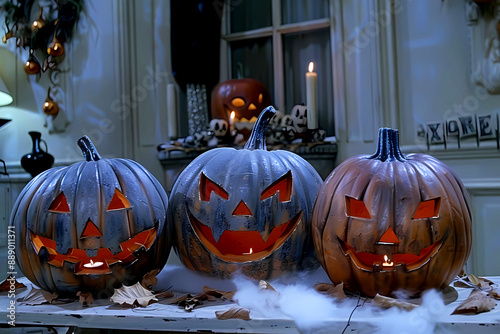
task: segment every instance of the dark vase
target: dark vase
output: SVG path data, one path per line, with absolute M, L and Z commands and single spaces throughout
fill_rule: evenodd
M 32 131 L 28 133 L 31 136 L 33 145 L 32 152 L 25 155 L 21 158 L 21 164 L 24 169 L 34 177 L 44 171 L 52 167 L 54 161 L 54 157 L 50 154 L 40 148 L 40 143 L 42 140 L 45 144 L 47 151 L 47 146 L 45 141 L 41 139 L 41 132 Z

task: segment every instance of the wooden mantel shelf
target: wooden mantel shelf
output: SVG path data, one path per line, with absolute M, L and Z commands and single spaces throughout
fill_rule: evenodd
M 267 150 L 287 150 L 297 154 L 309 162 L 318 172 L 324 180 L 334 168 L 337 154 L 337 144 L 333 142 L 317 142 L 315 143 L 301 143 L 293 144 L 267 145 Z M 198 148 L 190 148 L 173 145 L 160 145 L 158 148 L 158 158 L 164 167 L 166 175 L 166 189 L 169 193 L 177 177 L 188 164 L 199 155 L 213 148 L 204 147 Z M 233 147 L 240 150 L 243 147 Z

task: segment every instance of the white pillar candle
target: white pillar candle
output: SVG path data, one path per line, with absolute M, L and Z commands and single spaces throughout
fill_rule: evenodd
M 317 73 L 313 71 L 314 67 L 314 63 L 310 61 L 309 65 L 308 72 L 306 72 L 306 94 L 307 116 L 307 125 L 308 129 L 318 129 L 318 122 L 317 99 Z
M 178 114 L 177 105 L 177 101 L 176 88 L 174 83 L 169 83 L 167 86 L 167 119 L 168 125 L 167 123 L 168 136 L 171 138 L 178 138 L 177 119 L 177 112 Z

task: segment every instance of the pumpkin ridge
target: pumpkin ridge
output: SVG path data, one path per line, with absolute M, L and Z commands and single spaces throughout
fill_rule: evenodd
M 31 206 L 32 200 L 35 195 L 36 191 L 28 191 L 32 188 L 39 188 L 39 183 L 44 184 L 44 182 L 50 175 L 46 173 L 42 173 L 30 181 L 26 187 L 19 195 L 13 210 L 16 213 L 21 210 L 23 217 L 25 217 L 28 215 L 28 211 Z M 27 261 L 29 263 L 19 264 L 22 270 L 25 269 L 30 271 L 35 278 L 36 284 L 39 285 L 39 282 L 45 282 L 44 276 L 39 275 L 35 275 L 35 273 L 40 273 L 40 270 L 35 270 L 41 268 L 34 268 L 34 265 L 39 263 L 36 261 Z M 19 235 L 24 235 L 24 241 L 26 244 L 30 244 L 29 235 L 26 231 L 28 228 L 29 221 L 28 224 L 24 224 L 21 231 L 16 231 L 22 233 Z M 29 199 L 29 205 L 20 207 L 28 199 L 24 197 L 27 196 Z M 36 220 L 33 224 L 39 224 Z M 24 251 L 21 247 L 21 252 L 25 253 Z M 14 216 L 14 214 L 12 214 L 11 221 Z M 38 202 L 38 206 L 40 202 Z M 17 247 L 17 241 L 16 244 Z M 28 255 L 29 258 L 29 252 Z
M 27 209 L 28 212 L 34 203 L 37 212 L 42 209 L 43 199 L 41 196 L 36 203 L 32 202 L 37 192 L 43 192 L 49 187 L 51 182 L 45 182 L 51 180 L 51 174 L 47 173 L 43 173 L 44 176 L 37 179 L 37 190 L 30 197 L 30 203 Z M 53 282 L 52 277 L 52 269 L 49 265 L 49 271 L 45 270 L 37 270 L 37 268 L 33 269 L 32 264 L 39 264 L 38 259 L 36 259 L 37 255 L 32 255 L 35 259 L 29 263 L 30 269 L 39 282 L 43 282 L 44 286 L 49 286 L 53 289 L 51 282 Z M 40 222 L 37 218 L 33 223 L 37 229 L 40 228 Z M 25 237 L 28 241 L 27 244 L 31 246 L 31 243 L 29 239 L 28 232 Z M 49 228 L 47 226 L 43 225 L 42 230 Z M 44 267 L 40 264 L 39 269 Z M 46 222 L 50 225 L 52 222 Z
M 445 191 L 446 195 L 454 199 L 451 201 L 447 201 L 448 206 L 451 210 L 449 211 L 456 214 L 459 219 L 453 217 L 451 218 L 455 221 L 461 220 L 453 225 L 455 235 L 467 235 L 467 241 L 465 245 L 464 244 L 465 249 L 470 249 L 471 245 L 470 238 L 471 240 L 471 235 L 470 230 L 466 228 L 468 217 L 471 217 L 470 207 L 467 201 L 462 197 L 457 196 L 456 189 L 457 184 L 460 190 L 463 189 L 459 182 L 457 176 L 450 169 L 448 174 L 447 172 L 444 177 L 448 183 L 446 190 L 450 187 L 452 187 L 454 191 L 453 192 Z M 454 206 L 452 206 L 452 203 L 456 203 L 458 200 L 460 203 L 460 208 L 466 207 L 468 215 L 462 212 L 458 212 Z M 434 164 L 442 165 L 439 161 L 434 161 L 432 166 L 427 162 L 422 163 L 427 167 L 433 172 L 435 173 Z M 455 262 L 457 257 L 461 257 L 463 256 L 460 252 L 455 252 L 450 262 L 453 263 Z M 459 241 L 455 238 L 455 245 L 458 246 Z M 468 256 L 465 256 L 464 262 L 468 260 Z M 443 280 L 444 281 L 448 280 L 446 276 Z M 467 223 L 471 225 L 471 222 Z M 452 178 L 449 177 L 451 174 Z M 468 196 L 466 192 L 464 193 Z M 441 281 L 441 286 L 443 283 Z
M 325 234 L 325 230 L 327 226 L 328 217 L 330 216 L 331 206 L 332 206 L 333 196 L 319 196 L 319 195 L 327 190 L 330 193 L 335 193 L 340 184 L 341 183 L 334 183 L 335 188 L 331 190 L 327 189 L 331 183 L 325 181 L 318 192 L 318 196 L 317 196 L 313 204 L 313 208 L 318 208 L 317 210 L 313 209 L 312 217 L 312 221 L 316 221 L 321 220 L 318 224 L 312 226 L 313 234 L 315 233 L 319 238 L 319 240 L 323 240 Z M 325 262 L 324 258 L 323 249 L 323 242 L 315 242 L 316 254 L 319 257 L 323 267 Z M 334 173 L 338 174 L 343 172 L 339 178 L 343 178 L 345 174 L 349 172 L 349 168 L 342 168 Z M 325 212 L 318 213 L 319 208 L 327 208 Z M 325 219 L 318 218 L 318 214 Z M 331 173 L 329 177 L 333 177 L 333 173 Z M 320 226 L 320 231 L 313 231 L 318 229 Z M 317 252 L 319 248 L 321 252 Z

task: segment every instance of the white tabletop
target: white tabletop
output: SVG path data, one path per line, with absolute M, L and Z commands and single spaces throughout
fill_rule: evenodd
M 251 320 L 218 320 L 215 315 L 216 311 L 226 310 L 239 304 L 227 301 L 206 302 L 189 313 L 176 305 L 169 304 L 170 299 L 163 299 L 144 308 L 123 308 L 107 300 L 97 300 L 88 307 L 83 306 L 78 302 L 29 306 L 16 302 L 15 317 L 16 327 L 26 325 L 34 326 L 98 328 L 141 330 L 200 331 L 222 333 L 299 333 L 303 332 L 326 333 L 342 333 L 351 315 L 346 333 L 374 333 L 378 330 L 382 333 L 447 333 L 500 333 L 500 302 L 492 311 L 476 315 L 451 315 L 454 309 L 467 298 L 471 289 L 457 288 L 459 295 L 458 300 L 446 306 L 439 300 L 426 300 L 423 305 L 410 312 L 393 309 L 382 309 L 373 305 L 369 302 L 355 309 L 359 298 L 353 297 L 339 303 L 312 292 L 312 286 L 318 282 L 330 282 L 322 269 L 308 275 L 291 275 L 272 283 L 280 295 L 259 294 L 256 282 L 241 279 L 234 281 L 216 279 L 203 277 L 180 266 L 168 266 L 158 275 L 159 281 L 155 289 L 164 289 L 170 287 L 177 292 L 201 293 L 203 285 L 222 290 L 231 290 L 238 286 L 240 306 L 249 307 Z M 8 312 L 7 308 L 11 300 L 6 293 L 0 293 L 0 324 L 5 327 Z M 27 294 L 27 289 L 19 289 L 16 293 L 15 299 L 21 298 Z M 500 277 L 488 277 L 495 282 L 500 284 Z M 29 281 L 23 278 L 17 280 L 29 285 Z

